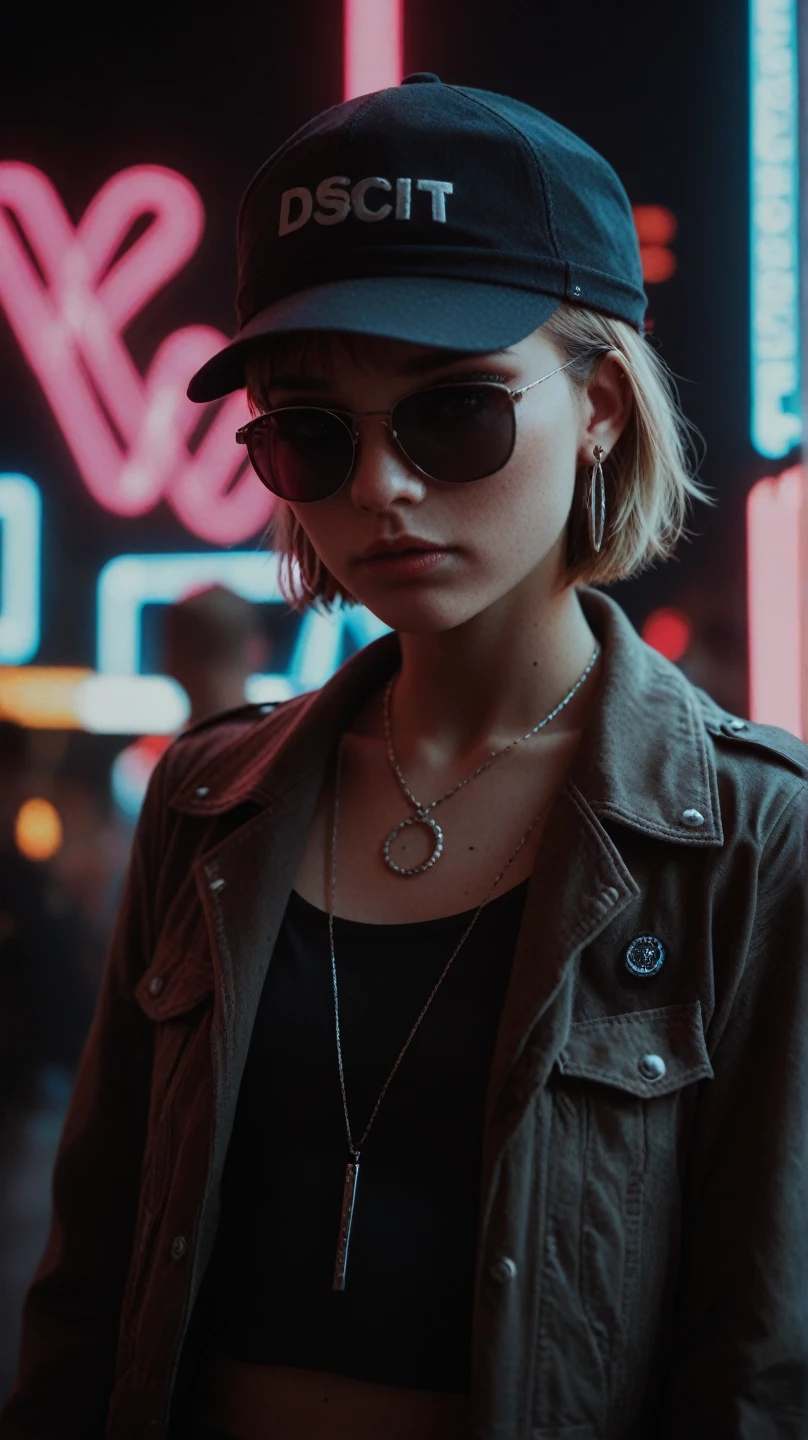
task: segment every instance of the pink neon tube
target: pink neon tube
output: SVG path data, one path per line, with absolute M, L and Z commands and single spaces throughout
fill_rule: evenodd
M 21 348 L 44 391 L 88 489 L 99 504 L 123 517 L 145 513 L 164 498 L 189 531 L 212 543 L 232 545 L 260 531 L 270 516 L 273 499 L 246 467 L 233 435 L 248 413 L 243 393 L 202 411 L 184 396 L 188 378 L 227 339 L 211 327 L 196 325 L 174 332 L 161 343 L 144 378 L 135 365 L 123 337 L 126 326 L 185 264 L 197 248 L 204 226 L 204 211 L 196 190 L 183 176 L 161 166 L 140 165 L 113 176 L 96 195 L 75 228 L 55 188 L 43 173 L 25 163 L 0 162 L 0 301 Z M 151 225 L 118 260 L 113 259 L 137 219 L 149 214 Z M 10 215 L 24 235 L 37 263 L 33 264 Z
M 403 0 L 343 0 L 344 32 L 344 99 L 348 100 L 375 90 L 398 85 L 402 77 L 403 53 Z

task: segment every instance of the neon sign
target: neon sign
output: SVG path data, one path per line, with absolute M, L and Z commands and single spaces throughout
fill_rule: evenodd
M 0 475 L 0 665 L 19 665 L 30 661 L 38 650 L 40 641 L 41 504 L 40 490 L 29 477 L 17 474 Z
M 750 0 L 751 300 L 752 442 L 761 455 L 781 459 L 800 442 L 802 430 L 800 408 L 798 195 L 798 112 L 796 0 Z
M 234 430 L 248 417 L 245 397 L 239 393 L 202 413 L 184 394 L 188 378 L 228 338 L 209 326 L 195 325 L 174 332 L 161 343 L 144 378 L 140 374 L 122 337 L 126 326 L 189 259 L 199 245 L 205 216 L 197 191 L 183 176 L 163 167 L 143 164 L 116 174 L 98 192 L 75 228 L 54 186 L 43 173 L 26 163 L 0 162 L 0 299 L 18 342 L 45 393 L 87 488 L 99 504 L 121 517 L 144 514 L 164 498 L 191 533 L 213 544 L 231 545 L 259 532 L 271 514 L 273 499 L 250 472 L 233 441 Z M 152 218 L 147 230 L 116 259 L 134 224 L 145 215 Z
M 344 74 L 343 99 L 348 100 L 385 87 L 398 85 L 402 79 L 403 29 L 403 0 L 343 0 L 343 64 Z
M 808 503 L 808 476 L 802 466 L 793 467 L 774 477 L 763 478 L 752 487 L 747 498 L 747 601 L 748 607 L 750 718 L 760 723 L 779 726 L 805 739 L 804 690 L 804 594 L 806 515 Z
M 141 662 L 140 632 L 143 607 L 148 604 L 171 604 L 201 586 L 220 583 L 254 603 L 269 602 L 285 604 L 277 583 L 279 556 L 270 552 L 195 553 L 117 556 L 102 569 L 98 583 L 98 674 L 106 676 L 133 676 L 139 674 Z M 283 698 L 321 686 L 337 668 L 344 635 L 350 635 L 360 648 L 391 629 L 364 607 L 358 606 L 325 614 L 312 608 L 301 619 L 293 652 L 287 672 L 251 676 L 248 685 L 248 699 L 254 703 Z

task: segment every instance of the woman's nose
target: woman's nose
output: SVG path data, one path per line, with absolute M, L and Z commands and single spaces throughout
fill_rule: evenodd
M 418 499 L 424 494 L 424 479 L 410 464 L 395 441 L 389 418 L 384 416 L 363 417 L 355 423 L 356 447 L 354 467 L 351 479 L 351 495 L 355 503 L 366 504 L 389 503 L 390 499 L 403 493 Z

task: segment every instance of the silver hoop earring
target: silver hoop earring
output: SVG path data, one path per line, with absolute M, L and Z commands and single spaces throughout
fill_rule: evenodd
M 605 486 L 601 458 L 604 452 L 602 447 L 596 446 L 593 451 L 595 460 L 590 477 L 588 508 L 588 519 L 590 543 L 595 553 L 599 552 L 602 545 L 606 515 Z

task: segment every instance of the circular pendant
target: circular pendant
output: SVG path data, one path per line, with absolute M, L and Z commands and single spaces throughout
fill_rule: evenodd
M 389 833 L 384 843 L 383 852 L 385 862 L 392 871 L 403 876 L 416 875 L 422 873 L 435 864 L 440 857 L 443 847 L 443 834 L 439 825 L 430 817 L 417 815 L 408 818 L 396 825 Z M 435 847 L 429 859 L 422 865 L 411 868 L 404 868 L 397 865 L 390 857 L 389 848 L 391 843 L 400 830 L 412 824 L 421 824 L 430 827 L 435 837 Z

